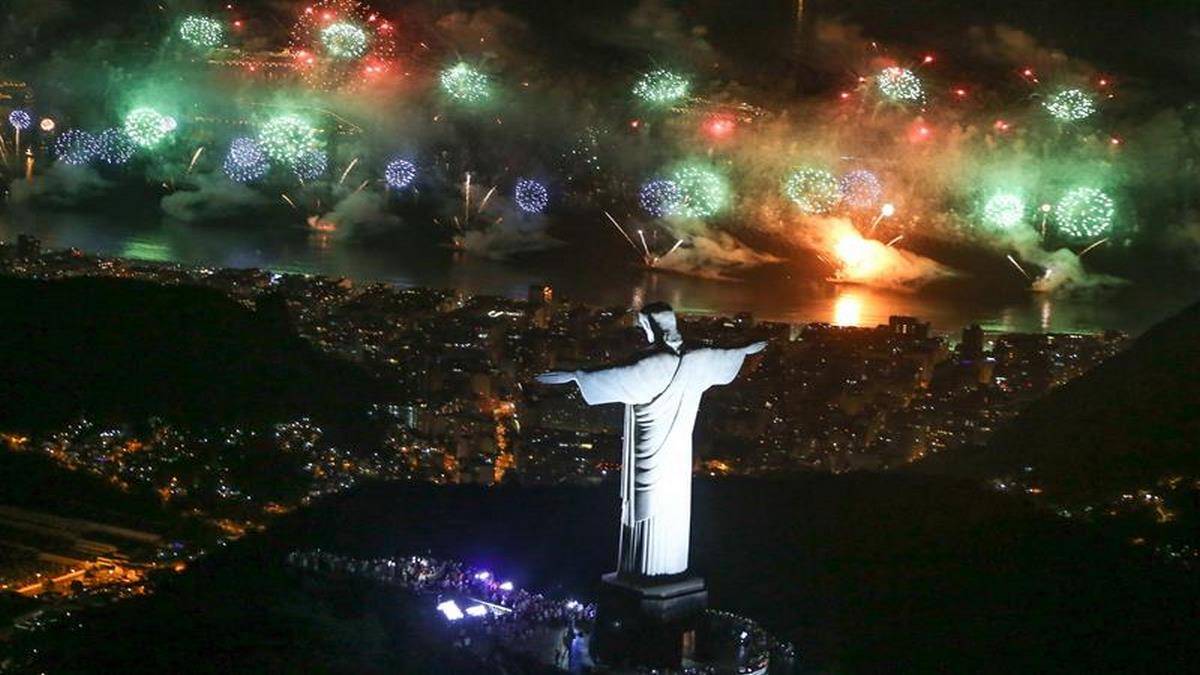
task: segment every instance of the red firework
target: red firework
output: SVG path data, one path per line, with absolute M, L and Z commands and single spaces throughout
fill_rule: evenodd
M 336 89 L 344 86 L 369 84 L 393 71 L 396 65 L 396 23 L 358 0 L 317 0 L 302 7 L 291 31 L 290 49 L 297 69 L 312 86 L 323 89 Z M 346 24 L 361 30 L 366 41 L 362 53 L 351 56 L 332 54 L 322 37 L 323 31 L 336 24 Z

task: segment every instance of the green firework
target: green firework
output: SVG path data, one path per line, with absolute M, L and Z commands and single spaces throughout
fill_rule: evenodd
M 293 115 L 283 115 L 268 120 L 260 129 L 258 140 L 263 149 L 272 160 L 290 166 L 295 166 L 311 154 L 322 149 L 317 129 L 300 117 Z
M 187 16 L 180 24 L 179 29 L 180 38 L 196 47 L 211 49 L 220 45 L 224 37 L 224 25 L 216 20 L 205 16 L 197 15 Z
M 369 41 L 366 31 L 353 24 L 344 22 L 332 23 L 320 31 L 321 41 L 329 55 L 337 59 L 348 60 L 360 58 L 368 51 Z
M 154 109 L 147 107 L 140 107 L 127 114 L 124 120 L 123 127 L 125 133 L 134 144 L 145 149 L 153 148 L 163 141 L 176 127 L 176 123 L 173 118 L 163 115 Z
M 1068 122 L 1080 121 L 1089 117 L 1095 112 L 1096 108 L 1093 98 L 1085 92 L 1079 89 L 1066 89 L 1052 95 L 1045 100 L 1043 105 L 1050 114 L 1059 121 Z
M 805 213 L 813 215 L 826 214 L 834 209 L 842 199 L 842 195 L 839 183 L 834 175 L 825 170 L 813 168 L 800 168 L 793 171 L 784 182 L 784 193 L 791 200 Z
M 983 206 L 982 217 L 985 224 L 990 227 L 1000 230 L 1008 230 L 1018 225 L 1023 221 L 1026 211 L 1026 202 L 1020 195 L 1009 192 L 998 192 L 989 197 Z
M 704 218 L 714 215 L 724 209 L 731 200 L 730 189 L 727 181 L 723 175 L 711 167 L 697 163 L 686 163 L 677 167 L 670 175 L 670 179 L 678 188 L 681 199 L 674 213 L 686 218 Z
M 490 80 L 488 76 L 465 62 L 460 62 L 443 71 L 440 76 L 440 83 L 444 92 L 453 99 L 463 103 L 472 104 L 481 103 L 489 98 L 491 94 Z
M 1103 235 L 1112 228 L 1115 209 L 1114 201 L 1101 190 L 1090 187 L 1077 187 L 1068 191 L 1057 204 L 1054 212 L 1057 229 L 1063 234 L 1073 239 L 1090 239 Z
M 924 96 L 921 80 L 909 69 L 898 67 L 888 67 L 879 72 L 876 78 L 876 84 L 881 94 L 891 100 L 906 103 L 913 103 L 920 102 Z
M 664 69 L 655 69 L 644 74 L 638 79 L 633 88 L 634 95 L 646 102 L 653 105 L 666 106 L 674 104 L 686 98 L 690 89 L 690 81 L 684 76 L 678 73 Z

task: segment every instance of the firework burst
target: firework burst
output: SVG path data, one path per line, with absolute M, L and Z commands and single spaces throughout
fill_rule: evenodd
M 892 101 L 902 103 L 918 103 L 924 99 L 924 93 L 921 81 L 911 70 L 899 67 L 889 67 L 882 70 L 876 77 L 876 84 L 880 93 L 886 98 Z
M 1062 122 L 1076 122 L 1087 118 L 1094 114 L 1096 107 L 1092 96 L 1079 89 L 1066 89 L 1049 96 L 1042 104 L 1052 117 Z
M 549 193 L 546 185 L 531 179 L 519 179 L 516 184 L 514 190 L 514 202 L 524 212 L 532 214 L 542 213 L 546 208 L 549 202 Z
M 15 129 L 19 131 L 27 130 L 32 124 L 32 117 L 28 111 L 18 109 L 10 112 L 8 119 L 10 125 Z
M 632 90 L 636 97 L 651 105 L 658 106 L 668 106 L 673 105 L 685 99 L 689 94 L 691 83 L 686 77 L 678 73 L 664 69 L 656 69 L 643 74 L 635 83 Z
M 727 207 L 731 199 L 730 189 L 726 178 L 719 172 L 707 165 L 696 163 L 685 163 L 676 168 L 670 175 L 670 181 L 676 185 L 682 195 L 675 213 L 680 216 L 695 219 L 710 217 Z
M 143 107 L 132 110 L 125 118 L 123 126 L 124 132 L 135 145 L 145 149 L 150 149 L 158 145 L 171 133 L 176 129 L 177 124 L 174 118 L 161 114 L 153 108 Z
M 389 71 L 395 60 L 396 48 L 396 25 L 367 5 L 357 0 L 318 0 L 302 8 L 292 29 L 290 49 L 297 67 L 310 85 L 320 89 L 332 90 L 353 83 L 364 84 Z
M 326 174 L 328 167 L 328 154 L 320 148 L 309 148 L 298 155 L 291 167 L 298 179 L 302 181 L 316 181 Z
M 1008 230 L 1014 228 L 1024 220 L 1026 213 L 1026 201 L 1019 195 L 1007 192 L 1001 192 L 992 195 L 984 204 L 982 211 L 983 222 L 989 227 L 999 230 Z
M 390 189 L 399 191 L 409 187 L 415 179 L 417 173 L 417 169 L 414 163 L 404 158 L 397 158 L 389 162 L 386 166 L 384 172 L 384 179 L 386 184 Z
M 369 44 L 368 34 L 359 26 L 349 23 L 340 22 L 328 25 L 320 31 L 321 42 L 327 54 L 332 58 L 340 60 L 350 60 L 359 58 L 366 54 Z
M 255 139 L 243 137 L 234 139 L 231 143 L 223 163 L 223 171 L 230 180 L 241 183 L 255 182 L 266 177 L 270 170 L 270 164 L 266 153 Z
M 784 194 L 798 206 L 802 212 L 812 215 L 819 215 L 829 213 L 841 202 L 842 194 L 838 180 L 829 172 L 822 169 L 810 168 L 801 168 L 792 172 L 784 182 Z
M 867 170 L 860 169 L 847 172 L 838 181 L 843 202 L 852 208 L 861 209 L 869 209 L 874 208 L 882 197 L 883 191 L 882 183 L 874 173 Z
M 131 160 L 136 151 L 136 146 L 127 134 L 122 129 L 110 128 L 100 133 L 97 138 L 98 148 L 96 158 L 103 163 L 112 166 L 124 165 Z
M 195 47 L 203 49 L 210 49 L 220 46 L 224 38 L 225 29 L 222 23 L 209 17 L 197 15 L 193 15 L 184 18 L 179 27 L 179 35 L 186 42 Z
M 443 71 L 439 79 L 442 90 L 453 100 L 467 104 L 478 104 L 487 100 L 491 95 L 490 80 L 488 76 L 472 66 L 464 62 L 460 62 Z
M 667 217 L 678 213 L 682 206 L 684 197 L 682 191 L 674 181 L 666 179 L 655 179 L 643 184 L 639 194 L 639 201 L 642 208 L 647 214 L 655 218 Z
M 55 155 L 60 162 L 76 166 L 84 165 L 95 159 L 100 150 L 100 143 L 96 136 L 88 132 L 77 129 L 68 129 L 57 138 L 54 145 Z
M 322 150 L 318 131 L 305 120 L 295 115 L 282 115 L 269 120 L 261 127 L 258 140 L 268 157 L 273 161 L 292 167 L 297 166 L 309 153 Z
M 1061 233 L 1073 239 L 1091 239 L 1103 235 L 1111 230 L 1115 213 L 1115 206 L 1113 200 L 1101 190 L 1090 187 L 1077 187 L 1067 192 L 1057 204 L 1054 211 L 1056 225 Z

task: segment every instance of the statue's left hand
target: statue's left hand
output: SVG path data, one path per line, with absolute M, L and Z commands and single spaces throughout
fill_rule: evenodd
M 552 371 L 535 376 L 537 382 L 547 385 L 559 385 L 574 382 L 577 378 L 575 372 L 557 371 Z
M 768 343 L 765 341 L 757 341 L 742 348 L 743 353 L 746 355 L 751 355 L 756 354 L 764 350 Z

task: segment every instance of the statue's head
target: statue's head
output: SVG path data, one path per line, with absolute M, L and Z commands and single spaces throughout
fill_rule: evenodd
M 655 302 L 642 308 L 637 315 L 639 325 L 645 332 L 648 342 L 653 343 L 662 343 L 674 351 L 678 352 L 682 346 L 683 341 L 678 329 L 676 316 L 672 308 L 665 303 Z

